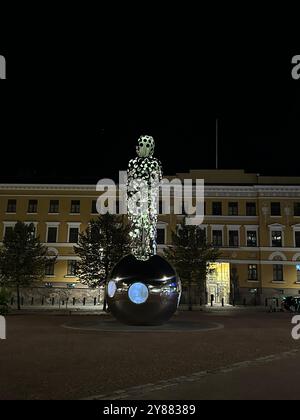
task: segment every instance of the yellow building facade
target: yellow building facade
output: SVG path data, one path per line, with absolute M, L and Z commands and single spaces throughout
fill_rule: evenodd
M 220 249 L 221 256 L 207 280 L 207 296 L 213 295 L 217 303 L 223 298 L 226 304 L 232 302 L 263 303 L 265 298 L 299 294 L 300 290 L 300 177 L 267 177 L 246 173 L 240 170 L 193 170 L 188 173 L 175 174 L 177 179 L 203 179 L 205 184 L 205 215 L 202 227 L 206 232 L 207 240 Z M 45 287 L 84 289 L 76 276 L 76 262 L 78 258 L 74 253 L 78 233 L 83 231 L 91 219 L 97 217 L 96 202 L 99 195 L 95 185 L 0 184 L 0 239 L 19 220 L 28 223 L 34 223 L 39 239 L 49 248 L 49 253 L 57 255 L 57 261 L 54 267 L 49 267 L 44 280 Z M 158 243 L 159 253 L 166 246 L 171 244 L 172 231 L 177 228 L 184 216 L 176 215 L 172 214 L 160 215 L 158 226 Z

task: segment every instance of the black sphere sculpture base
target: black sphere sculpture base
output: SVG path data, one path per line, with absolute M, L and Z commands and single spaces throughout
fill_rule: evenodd
M 148 261 L 142 261 L 138 260 L 132 255 L 128 255 L 118 262 L 112 272 L 108 283 L 106 292 L 109 309 L 114 317 L 120 322 L 131 325 L 160 325 L 167 321 L 175 312 L 178 306 L 181 292 L 181 286 L 175 271 L 169 263 L 163 258 L 157 255 L 153 256 Z

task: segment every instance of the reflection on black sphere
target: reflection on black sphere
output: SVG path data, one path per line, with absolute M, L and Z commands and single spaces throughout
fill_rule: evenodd
M 157 255 L 153 256 L 148 261 L 143 261 L 137 260 L 133 255 L 129 255 L 120 260 L 111 273 L 110 279 L 107 285 L 107 298 L 109 309 L 114 317 L 122 323 L 134 325 L 158 325 L 167 321 L 174 313 L 178 307 L 181 291 L 181 286 L 175 271 L 169 263 L 163 258 Z

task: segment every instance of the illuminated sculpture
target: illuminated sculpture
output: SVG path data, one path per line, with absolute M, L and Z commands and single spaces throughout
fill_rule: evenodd
M 128 198 L 128 216 L 131 223 L 132 251 L 133 255 L 138 259 L 143 260 L 147 260 L 151 255 L 156 254 L 156 236 L 157 214 L 159 184 L 162 178 L 162 174 L 161 163 L 153 156 L 155 144 L 154 139 L 150 136 L 140 136 L 136 149 L 138 157 L 134 159 L 130 160 L 128 168 L 128 186 L 127 190 Z
M 110 311 L 119 321 L 129 324 L 138 325 L 156 325 L 167 321 L 174 313 L 178 307 L 181 291 L 181 285 L 172 266 L 163 258 L 156 254 L 157 248 L 156 241 L 159 189 L 159 185 L 162 178 L 162 171 L 160 162 L 153 157 L 154 149 L 154 139 L 150 136 L 140 136 L 136 150 L 138 157 L 129 161 L 128 172 L 127 197 L 128 201 L 128 217 L 131 225 L 132 253 L 119 261 L 112 271 L 107 287 L 107 299 Z

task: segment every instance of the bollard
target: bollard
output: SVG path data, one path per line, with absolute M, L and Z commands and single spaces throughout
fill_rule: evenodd
M 31 304 L 33 307 L 34 302 L 34 298 L 32 296 L 31 300 Z
M 213 306 L 214 296 L 215 295 L 211 294 L 210 300 L 211 308 Z
M 222 303 L 222 307 L 224 307 L 224 298 L 222 298 L 221 303 Z
M 276 298 L 276 306 L 278 309 L 279 305 L 279 300 L 280 299 Z
M 52 306 L 54 306 L 54 297 L 52 297 Z
M 83 306 L 85 306 L 86 300 L 85 296 L 83 299 Z
M 268 300 L 269 299 L 265 298 L 265 305 L 267 308 L 268 304 Z
M 243 301 L 243 305 L 246 306 L 246 298 L 244 298 Z
M 73 296 L 73 307 L 75 304 L 75 298 Z
M 44 297 L 42 297 L 42 302 L 41 303 L 43 307 L 44 304 Z
M 95 296 L 94 298 L 94 306 L 96 306 L 96 300 L 97 300 Z

